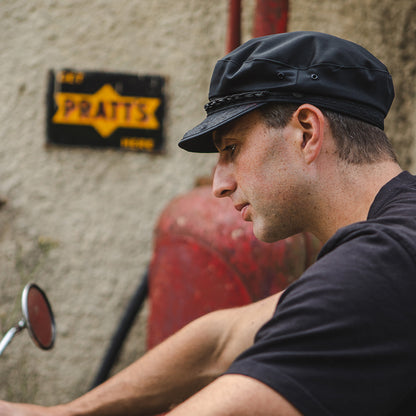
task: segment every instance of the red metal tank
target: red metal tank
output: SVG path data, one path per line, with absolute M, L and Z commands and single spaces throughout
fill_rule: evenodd
M 211 186 L 202 186 L 195 189 L 186 195 L 176 198 L 169 204 L 161 215 L 155 231 L 155 242 L 154 253 L 149 272 L 150 313 L 148 322 L 147 345 L 151 348 L 192 320 L 213 310 L 243 305 L 263 298 L 284 289 L 300 275 L 315 260 L 320 244 L 310 234 L 300 234 L 272 244 L 261 242 L 254 237 L 251 223 L 244 222 L 228 198 L 219 199 L 212 196 Z

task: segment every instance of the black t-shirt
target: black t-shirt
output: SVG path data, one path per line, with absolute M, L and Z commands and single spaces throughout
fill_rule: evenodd
M 325 244 L 316 262 L 293 284 L 287 289 L 280 299 L 273 318 L 260 329 L 253 345 L 234 362 L 227 373 L 247 375 L 261 381 L 276 390 L 306 416 L 317 415 L 355 416 L 364 415 L 416 415 L 416 178 L 404 171 L 384 186 L 377 195 L 370 209 L 367 220 L 342 228 Z

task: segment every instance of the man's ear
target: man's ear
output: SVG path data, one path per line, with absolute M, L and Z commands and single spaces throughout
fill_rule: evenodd
M 303 138 L 302 145 L 302 150 L 305 160 L 308 164 L 313 162 L 318 156 L 321 150 L 322 144 L 323 144 L 325 119 L 322 112 L 316 107 L 310 104 L 304 104 L 299 106 L 293 116 L 293 120 L 298 123 L 298 127 L 302 130 Z

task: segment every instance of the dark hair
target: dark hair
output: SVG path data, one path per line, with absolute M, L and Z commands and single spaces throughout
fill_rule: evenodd
M 390 160 L 397 163 L 397 158 L 390 142 L 383 130 L 366 122 L 332 111 L 320 109 L 329 123 L 340 159 L 352 164 L 359 164 L 379 162 L 385 160 Z M 299 106 L 298 104 L 288 103 L 269 103 L 259 109 L 259 110 L 265 122 L 269 127 L 278 128 L 283 128 L 288 124 L 293 114 Z

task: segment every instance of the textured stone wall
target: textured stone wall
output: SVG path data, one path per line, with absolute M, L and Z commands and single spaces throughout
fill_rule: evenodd
M 27 281 L 36 281 L 47 291 L 54 308 L 58 327 L 57 347 L 51 352 L 40 351 L 34 347 L 26 334 L 17 336 L 0 360 L 0 398 L 50 404 L 71 399 L 87 390 L 127 303 L 151 259 L 153 229 L 160 212 L 173 197 L 192 188 L 196 179 L 210 174 L 216 156 L 192 155 L 179 150 L 176 144 L 183 132 L 203 117 L 210 75 L 214 62 L 224 53 L 227 18 L 227 1 L 183 0 L 93 0 L 89 1 L 71 0 L 1 0 L 0 5 L 0 200 L 6 203 L 0 207 L 0 332 L 4 332 L 20 318 L 18 298 L 21 289 Z M 162 156 L 107 150 L 45 147 L 46 76 L 48 70 L 67 67 L 83 70 L 102 70 L 161 75 L 167 78 L 166 151 Z M 416 115 L 412 110 L 415 99 L 416 10 L 413 0 L 324 0 L 316 1 L 294 0 L 290 2 L 289 30 L 318 30 L 345 37 L 367 47 L 386 62 L 395 79 L 397 99 L 385 126 L 405 167 L 415 169 Z M 145 310 L 135 325 L 116 370 L 128 364 L 143 352 L 146 315 Z M 244 0 L 243 39 L 250 38 L 255 0 Z
M 226 16 L 226 2 L 180 1 L 95 0 L 91 1 L 5 0 L 0 3 L 0 85 L 0 197 L 8 201 L 0 211 L 0 331 L 4 332 L 20 317 L 15 299 L 26 281 L 37 281 L 48 293 L 56 314 L 58 333 L 56 348 L 50 353 L 36 349 L 25 333 L 15 338 L 0 361 L 0 398 L 50 403 L 69 399 L 87 390 L 127 303 L 138 284 L 151 257 L 153 228 L 160 212 L 173 197 L 192 188 L 197 177 L 211 174 L 214 158 L 188 154 L 177 149 L 177 142 L 184 132 L 202 117 L 211 68 L 216 59 L 223 54 Z M 47 70 L 67 67 L 83 70 L 103 70 L 166 76 L 166 152 L 162 156 L 107 150 L 45 147 L 45 110 Z M 144 327 L 139 323 L 134 330 L 125 361 L 142 353 Z

